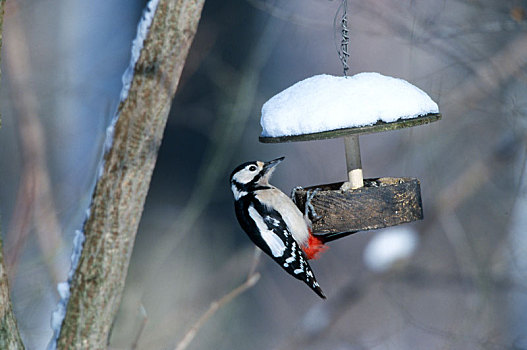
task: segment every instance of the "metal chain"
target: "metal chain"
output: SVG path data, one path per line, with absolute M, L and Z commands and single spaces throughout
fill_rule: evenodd
M 337 52 L 343 66 L 343 72 L 344 76 L 347 76 L 347 72 L 349 69 L 348 60 L 350 56 L 348 52 L 349 36 L 348 22 L 347 13 L 347 0 L 342 0 L 341 4 L 337 10 L 334 20 L 334 29 L 336 35 L 337 29 L 337 19 L 339 18 L 339 14 L 342 13 L 340 17 L 340 32 L 341 34 L 340 47 L 337 46 Z M 336 37 L 335 39 L 335 45 L 336 43 Z

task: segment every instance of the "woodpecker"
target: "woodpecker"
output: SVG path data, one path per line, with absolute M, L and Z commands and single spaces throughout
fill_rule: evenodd
M 322 298 L 326 298 L 315 277 L 307 259 L 317 259 L 318 255 L 327 249 L 323 242 L 312 234 L 311 227 L 311 222 L 307 214 L 303 215 L 291 199 L 281 191 L 268 182 L 276 167 L 285 157 L 281 157 L 268 162 L 256 161 L 247 162 L 238 166 L 232 173 L 230 179 L 231 188 L 235 199 L 235 210 L 238 221 L 251 240 L 285 270 L 294 277 L 304 282 L 317 294 Z

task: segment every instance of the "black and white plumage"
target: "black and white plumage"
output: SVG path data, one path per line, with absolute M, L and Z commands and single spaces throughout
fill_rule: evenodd
M 320 287 L 307 260 L 314 257 L 327 248 L 312 236 L 309 223 L 290 198 L 277 188 L 269 184 L 269 180 L 275 168 L 284 158 L 283 157 L 267 162 L 255 161 L 242 164 L 233 171 L 230 178 L 231 188 L 235 198 L 235 209 L 237 218 L 241 226 L 253 242 L 268 255 L 274 259 L 281 267 L 294 277 L 303 281 L 322 298 L 326 298 Z

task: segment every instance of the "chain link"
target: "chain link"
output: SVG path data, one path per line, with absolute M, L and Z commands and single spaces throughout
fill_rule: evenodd
M 347 72 L 349 69 L 348 60 L 350 56 L 348 52 L 349 38 L 349 34 L 347 12 L 347 0 L 342 0 L 341 4 L 337 10 L 334 21 L 334 29 L 336 35 L 337 29 L 337 21 L 341 22 L 340 23 L 340 35 L 341 33 L 340 48 L 337 44 L 336 37 L 335 39 L 335 43 L 337 47 L 337 52 L 342 64 L 343 68 L 343 72 L 344 76 L 347 76 Z

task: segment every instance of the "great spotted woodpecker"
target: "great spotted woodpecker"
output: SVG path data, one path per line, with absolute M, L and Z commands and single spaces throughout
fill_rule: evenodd
M 251 240 L 261 249 L 272 258 L 285 270 L 294 277 L 303 281 L 322 298 L 326 298 L 317 281 L 307 260 L 317 258 L 320 253 L 327 249 L 323 242 L 311 233 L 311 222 L 307 214 L 303 215 L 291 199 L 277 188 L 269 184 L 269 180 L 275 168 L 285 157 L 282 157 L 268 162 L 254 161 L 239 165 L 232 173 L 230 179 L 231 187 L 235 200 L 235 210 L 238 221 Z

